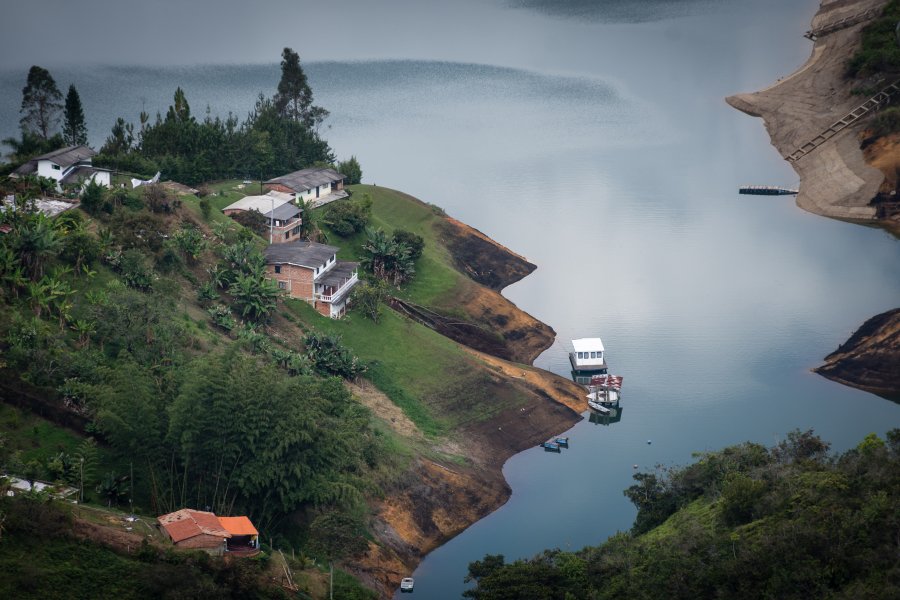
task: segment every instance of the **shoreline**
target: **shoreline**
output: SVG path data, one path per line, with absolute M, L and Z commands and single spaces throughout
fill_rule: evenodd
M 862 29 L 871 21 L 864 21 L 816 38 L 808 60 L 790 75 L 759 91 L 732 95 L 725 99 L 730 106 L 751 116 L 762 118 L 773 146 L 792 166 L 800 180 L 796 205 L 810 213 L 862 225 L 884 228 L 895 235 L 900 234 L 900 222 L 896 218 L 881 218 L 874 200 L 885 191 L 886 173 L 871 165 L 879 160 L 862 149 L 860 139 L 866 130 L 867 118 L 855 121 L 798 158 L 789 161 L 789 156 L 840 121 L 869 97 L 852 94 L 854 82 L 844 79 L 846 62 L 859 47 Z M 850 339 L 824 359 L 824 364 L 811 370 L 833 381 L 891 399 L 900 397 L 900 309 L 871 318 L 862 324 Z M 811 30 L 863 11 L 884 6 L 887 0 L 821 0 L 819 8 L 811 20 Z M 883 80 L 876 89 L 886 86 L 891 81 Z M 894 152 L 889 144 L 884 152 Z

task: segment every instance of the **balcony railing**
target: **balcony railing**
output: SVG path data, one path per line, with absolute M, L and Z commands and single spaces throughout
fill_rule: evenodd
M 316 293 L 316 299 L 325 302 L 330 303 L 336 297 L 340 297 L 343 293 L 354 285 L 358 280 L 357 272 L 354 272 L 349 279 L 334 292 L 328 295 Z

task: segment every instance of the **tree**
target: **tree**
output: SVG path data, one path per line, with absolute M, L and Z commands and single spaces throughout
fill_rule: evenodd
M 87 132 L 83 110 L 79 95 L 73 83 L 69 88 L 65 101 L 63 135 L 67 145 L 82 145 L 87 143 Z
M 348 160 L 340 162 L 336 167 L 339 172 L 347 177 L 346 184 L 357 184 L 361 183 L 362 176 L 362 172 L 360 164 L 355 156 L 351 156 Z
M 116 156 L 127 153 L 132 149 L 134 142 L 133 124 L 125 122 L 124 118 L 118 117 L 111 130 L 111 134 L 107 138 L 101 150 L 101 154 Z
M 308 84 L 307 77 L 300 64 L 299 55 L 290 48 L 285 47 L 282 53 L 281 69 L 282 73 L 275 97 L 275 105 L 280 115 L 286 118 L 296 121 L 302 121 L 312 103 L 312 91 Z
M 380 279 L 369 282 L 364 282 L 354 288 L 351 300 L 351 304 L 354 309 L 358 310 L 374 322 L 378 323 L 381 313 L 381 305 L 385 302 L 388 297 L 388 293 L 386 283 Z
M 35 133 L 45 140 L 50 138 L 59 120 L 59 114 L 62 107 L 62 95 L 49 71 L 38 66 L 32 66 L 29 71 L 26 85 L 23 89 L 23 96 L 20 111 L 23 115 L 20 122 L 23 133 Z

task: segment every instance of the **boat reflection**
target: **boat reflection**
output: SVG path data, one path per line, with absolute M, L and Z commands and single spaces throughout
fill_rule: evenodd
M 589 422 L 595 425 L 603 425 L 607 426 L 614 423 L 621 421 L 623 408 L 620 406 L 611 406 L 609 409 L 609 414 L 602 414 L 593 410 L 589 410 Z

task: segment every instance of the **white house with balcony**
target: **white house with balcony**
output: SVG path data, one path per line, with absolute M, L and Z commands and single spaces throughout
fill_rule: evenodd
M 314 208 L 348 196 L 348 194 L 344 189 L 345 176 L 330 168 L 308 168 L 268 180 L 264 184 L 267 189 L 291 194 L 294 200 L 311 201 Z
M 111 170 L 92 166 L 92 157 L 97 153 L 85 145 L 67 147 L 33 158 L 16 169 L 10 176 L 14 178 L 33 174 L 51 179 L 57 182 L 57 190 L 61 191 L 63 185 L 76 184 L 83 186 L 92 180 L 109 188 L 111 180 Z
M 278 287 L 292 297 L 305 300 L 314 306 L 320 314 L 334 318 L 339 318 L 345 314 L 348 300 L 351 291 L 358 281 L 358 263 L 336 260 L 337 247 L 306 241 L 295 241 L 290 243 L 273 244 L 267 247 L 264 253 L 266 258 L 268 276 L 277 283 Z

